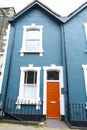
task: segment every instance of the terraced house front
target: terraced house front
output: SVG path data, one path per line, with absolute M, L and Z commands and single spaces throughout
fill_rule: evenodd
M 7 53 L 6 65 L 2 87 L 2 90 L 0 98 L 3 103 L 3 109 L 5 113 L 5 117 L 13 118 L 19 120 L 26 120 L 43 121 L 50 118 L 64 119 L 72 124 L 76 125 L 77 122 L 84 123 L 85 125 L 86 119 L 86 108 L 87 110 L 86 101 L 86 90 L 87 92 L 86 73 L 87 64 L 86 57 L 86 39 L 85 35 L 87 30 L 87 14 L 86 16 L 87 8 L 87 3 L 84 4 L 73 13 L 67 17 L 61 17 L 39 1 L 35 0 L 35 1 L 21 11 L 17 14 L 11 19 L 9 21 L 11 27 L 10 32 Z

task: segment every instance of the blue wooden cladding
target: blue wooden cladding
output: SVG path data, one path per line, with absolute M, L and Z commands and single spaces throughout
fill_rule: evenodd
M 69 16 L 65 18 L 57 15 L 51 10 L 41 3 L 36 0 L 35 2 L 31 3 L 31 5 L 27 7 L 16 15 L 14 18 L 9 21 L 11 25 L 9 39 L 7 52 L 7 56 L 5 68 L 4 75 L 3 79 L 2 92 L 0 96 L 1 101 L 3 101 L 4 111 L 6 112 L 6 116 L 10 118 L 12 116 L 17 119 L 28 120 L 28 115 L 30 115 L 30 120 L 34 120 L 34 115 L 36 118 L 35 120 L 46 120 L 47 100 L 47 82 L 59 82 L 60 88 L 59 97 L 60 103 L 59 107 L 60 113 L 60 120 L 63 116 L 66 121 L 79 121 L 83 122 L 87 120 L 87 112 L 86 108 L 87 102 L 87 63 L 87 48 L 86 33 L 84 24 L 87 23 L 87 3 L 83 4 L 79 9 L 74 12 Z M 35 40 L 34 35 L 29 37 L 28 42 L 29 44 L 30 40 L 32 44 L 31 47 L 35 45 L 41 50 L 34 52 L 27 52 L 24 50 L 26 42 L 22 40 L 27 38 L 25 37 L 26 31 L 32 30 L 33 35 L 36 28 L 39 28 L 36 30 L 41 31 L 39 36 L 37 36 Z M 47 75 L 50 71 L 53 72 L 57 72 L 58 74 L 56 81 L 53 79 L 48 80 Z M 28 75 L 29 78 L 29 72 L 33 72 L 28 83 L 24 81 Z M 33 93 L 37 93 L 33 97 L 35 99 L 29 99 L 25 97 L 28 95 L 28 91 L 30 91 L 30 97 L 32 97 Z M 40 45 L 40 40 L 42 40 L 42 44 Z M 29 87 L 29 81 L 32 83 Z M 32 85 L 33 89 L 30 89 Z M 23 31 L 25 27 L 25 32 Z M 56 101 L 51 101 L 54 103 Z M 33 74 L 36 73 L 36 75 Z M 55 74 L 51 73 L 49 74 Z M 35 82 L 32 81 L 35 80 Z M 25 104 L 24 102 L 25 99 Z

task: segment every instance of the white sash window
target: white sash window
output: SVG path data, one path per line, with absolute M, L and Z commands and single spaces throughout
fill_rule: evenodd
M 26 31 L 26 40 L 25 49 L 26 51 L 35 52 L 39 52 L 40 48 L 40 30 L 38 29 L 30 29 Z
M 21 68 L 20 83 L 19 90 L 19 94 L 17 102 L 19 103 L 20 101 L 20 104 L 38 104 L 36 103 L 40 102 L 40 96 L 39 98 L 40 90 L 40 69 L 42 68 L 38 67 L 33 67 L 29 66 L 31 67 L 21 67 L 20 70 Z
M 86 95 L 87 97 L 87 65 L 82 65 L 83 70 L 84 74 L 84 79 L 85 85 Z
M 84 27 L 85 31 L 86 40 L 87 42 L 87 23 L 84 23 Z
M 36 93 L 37 83 L 37 71 L 25 71 L 24 74 L 24 87 L 23 85 L 24 89 L 23 98 L 26 99 L 34 99 L 35 101 L 36 97 Z
M 21 51 L 21 55 L 23 55 L 25 53 L 39 53 L 41 57 L 43 53 L 42 42 L 42 34 L 43 26 L 35 26 L 35 24 L 30 25 L 32 26 L 23 26 L 23 36 L 22 47 L 20 53 Z

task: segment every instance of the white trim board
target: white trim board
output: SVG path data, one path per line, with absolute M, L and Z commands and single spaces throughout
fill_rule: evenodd
M 47 88 L 46 90 L 47 86 L 46 84 L 47 82 L 47 78 L 46 80 L 47 76 L 47 71 L 50 70 L 55 70 L 59 72 L 59 76 L 60 88 L 60 115 L 65 115 L 64 104 L 64 94 L 61 94 L 61 88 L 64 88 L 63 81 L 63 67 L 62 66 L 58 66 L 53 65 L 49 66 L 45 66 L 43 67 L 44 73 L 44 77 L 43 82 L 44 80 L 44 84 L 43 87 L 44 85 L 43 94 L 43 114 L 46 115 L 46 102 L 47 104 L 46 100 L 47 94 L 46 96 L 47 92 Z
M 84 71 L 84 75 L 85 85 L 86 95 L 87 97 L 87 65 L 82 65 L 83 71 Z

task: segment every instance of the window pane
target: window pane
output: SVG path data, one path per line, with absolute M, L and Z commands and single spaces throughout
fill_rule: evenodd
M 40 39 L 40 30 L 34 29 L 30 29 L 32 30 L 27 30 L 26 33 L 26 39 Z
M 27 30 L 26 31 L 26 39 L 25 50 L 27 51 L 31 51 L 32 53 L 32 51 L 36 52 L 39 51 L 40 47 L 40 30 L 38 29 L 29 29 Z
M 25 73 L 24 84 L 36 84 L 37 82 L 37 72 L 33 71 L 28 71 L 26 72 Z
M 47 80 L 59 80 L 59 72 L 57 71 L 47 71 Z
M 24 85 L 24 87 L 23 98 L 35 99 L 36 97 L 36 89 L 37 85 L 33 84 L 29 85 L 31 84 L 27 85 Z
M 26 43 L 25 50 L 28 51 L 39 51 L 40 43 L 40 41 L 26 41 Z

